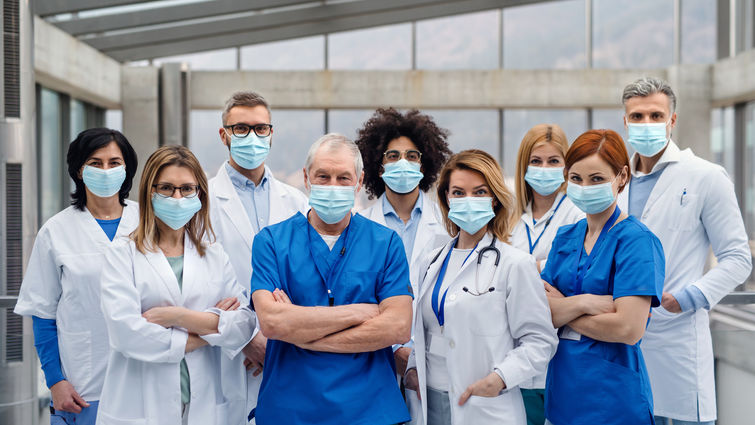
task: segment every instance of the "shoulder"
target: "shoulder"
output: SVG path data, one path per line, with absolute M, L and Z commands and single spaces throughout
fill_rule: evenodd
M 394 235 L 398 236 L 393 230 L 366 217 L 359 213 L 352 215 L 352 225 L 358 228 L 360 234 L 367 234 L 379 240 L 390 239 Z
M 280 222 L 267 226 L 260 230 L 255 237 L 255 241 L 258 238 L 270 238 L 276 240 L 284 235 L 292 232 L 297 233 L 301 231 L 299 230 L 307 225 L 307 218 L 300 212 L 296 212 L 294 215 Z
M 567 239 L 584 238 L 584 225 L 587 219 L 583 218 L 574 223 L 566 224 L 558 228 L 557 233 L 555 239 Z
M 620 242 L 625 243 L 638 243 L 647 242 L 653 244 L 658 243 L 660 246 L 660 242 L 656 235 L 643 223 L 635 217 L 630 215 L 627 218 L 616 224 L 617 228 L 616 227 L 617 232 L 612 232 L 614 237 Z
M 216 241 L 205 245 L 205 257 L 209 260 L 217 260 L 225 262 L 228 256 L 221 242 Z
M 75 219 L 89 212 L 77 209 L 75 206 L 71 205 L 49 218 L 40 229 L 39 234 L 47 233 L 54 231 L 71 229 Z
M 697 156 L 690 149 L 686 149 L 680 153 L 680 161 L 675 164 L 681 167 L 688 173 L 698 175 L 702 177 L 717 175 L 727 175 L 725 168 L 720 165 Z
M 515 265 L 522 264 L 527 264 L 534 263 L 534 259 L 531 255 L 526 252 L 516 248 L 509 244 L 501 241 L 496 241 L 496 248 L 500 250 L 501 259 L 511 263 Z
M 381 195 L 377 200 L 373 202 L 368 206 L 358 211 L 358 215 L 359 214 L 367 218 L 371 218 L 372 215 L 376 213 L 378 209 L 382 209 L 382 198 L 386 195 Z

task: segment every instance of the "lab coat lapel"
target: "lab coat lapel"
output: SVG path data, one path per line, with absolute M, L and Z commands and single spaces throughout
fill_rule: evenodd
M 196 268 L 201 262 L 201 258 L 196 248 L 189 237 L 187 232 L 184 237 L 184 251 L 183 272 L 181 293 L 183 305 L 186 300 L 200 288 L 197 282 L 203 278 L 203 270 Z
M 451 250 L 456 239 L 451 239 L 443 248 L 440 253 L 436 258 L 428 267 L 427 271 L 421 284 L 419 296 L 417 300 L 421 300 L 428 292 L 432 292 L 432 288 L 433 288 L 437 279 L 439 272 L 444 260 L 450 249 Z M 417 305 L 420 305 L 418 301 Z
M 251 249 L 254 234 L 247 214 L 225 168 L 225 164 L 222 164 L 218 172 L 218 182 L 215 196 L 220 204 L 221 209 L 237 230 L 242 237 L 250 251 Z M 271 202 L 270 205 L 277 205 L 277 202 Z M 271 192 L 271 201 L 274 199 Z
M 289 218 L 293 213 L 294 208 L 289 207 L 288 192 L 284 190 L 280 182 L 274 178 L 273 174 L 266 166 L 266 172 L 268 173 L 269 195 L 270 200 L 269 205 L 270 210 L 268 223 L 273 224 L 281 222 Z
M 174 273 L 164 254 L 158 247 L 156 252 L 146 250 L 145 257 L 171 296 L 171 300 L 175 306 L 179 306 L 183 305 L 183 298 Z M 184 277 L 186 274 L 184 269 L 184 271 Z
M 678 167 L 679 163 L 669 163 L 666 167 L 653 188 L 643 210 L 642 218 L 646 218 L 651 209 L 658 200 L 664 198 L 666 194 L 676 180 L 680 167 Z
M 427 255 L 425 248 L 435 238 L 438 231 L 438 226 L 440 225 L 435 214 L 435 210 L 432 206 L 430 201 L 426 195 L 423 199 L 422 212 L 419 223 L 418 224 L 409 265 L 415 264 L 418 259 L 421 255 Z
M 109 245 L 110 241 L 105 233 L 90 211 L 85 207 L 84 211 L 76 210 L 76 216 L 80 223 L 79 228 L 87 229 L 85 236 L 91 238 L 91 242 L 101 246 L 105 246 Z
M 384 212 L 383 207 L 383 198 L 386 196 L 383 193 L 377 200 L 374 204 L 365 211 L 365 217 L 381 225 L 386 226 L 387 224 L 385 220 Z

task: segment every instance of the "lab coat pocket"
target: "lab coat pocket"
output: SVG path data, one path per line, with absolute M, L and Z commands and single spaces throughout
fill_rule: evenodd
M 66 378 L 74 387 L 78 391 L 80 391 L 90 383 L 92 372 L 92 349 L 91 332 L 87 331 L 83 332 L 68 332 L 59 328 L 59 344 L 61 361 Z
M 464 313 L 464 320 L 469 324 L 469 328 L 472 333 L 479 336 L 492 337 L 501 337 L 505 331 L 504 327 L 506 318 L 505 315 L 505 301 L 503 291 L 483 292 L 478 295 L 472 295 L 469 292 L 461 294 L 463 306 L 459 306 Z
M 405 390 L 406 403 L 411 417 L 411 421 L 407 423 L 410 425 L 424 425 L 424 418 L 422 412 L 422 407 L 421 402 L 418 397 L 416 391 L 408 389 Z
M 462 408 L 467 411 L 464 413 L 464 423 L 473 424 L 502 423 L 503 413 L 507 411 L 509 416 L 515 412 L 508 408 L 507 394 L 494 397 L 471 396 Z
M 115 417 L 101 411 L 98 413 L 97 424 L 100 425 L 147 425 L 147 422 L 145 418 L 131 419 L 126 419 Z
M 670 229 L 676 231 L 688 231 L 693 230 L 697 227 L 700 220 L 700 210 L 698 207 L 698 195 L 690 194 L 688 193 L 678 198 L 678 202 L 674 201 L 669 209 L 668 213 L 669 220 L 668 224 Z

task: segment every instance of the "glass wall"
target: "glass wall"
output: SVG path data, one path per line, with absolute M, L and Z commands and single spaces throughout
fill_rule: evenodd
M 242 47 L 240 51 L 240 66 L 242 70 L 319 70 L 325 68 L 325 57 L 324 53 L 325 35 L 259 44 Z
M 412 65 L 412 49 L 411 42 L 412 24 L 408 23 L 337 33 L 328 35 L 328 68 L 336 70 L 344 69 L 353 70 L 387 70 L 410 69 Z
M 744 117 L 744 125 L 745 177 L 744 185 L 745 189 L 744 202 L 745 219 L 749 234 L 750 239 L 755 239 L 755 101 L 748 103 L 745 108 Z
M 65 154 L 63 148 L 64 131 L 63 112 L 61 96 L 56 92 L 41 87 L 38 91 L 38 103 L 37 107 L 38 121 L 38 158 L 39 222 L 40 226 L 63 208 L 64 202 L 63 187 L 64 177 L 67 172 L 65 165 Z
M 681 5 L 681 63 L 713 63 L 716 59 L 716 27 L 717 13 L 716 2 L 709 0 L 682 0 Z
M 152 61 L 153 65 L 158 66 L 164 63 L 183 62 L 188 63 L 191 70 L 233 70 L 237 69 L 237 48 L 230 48 L 191 54 L 157 58 Z
M 500 14 L 499 10 L 492 10 L 483 12 L 453 16 L 421 21 L 416 23 L 417 69 L 493 69 L 499 67 L 499 26 Z
M 737 167 L 735 132 L 735 113 L 733 105 L 732 107 L 716 108 L 711 111 L 711 153 L 713 162 L 720 164 L 724 167 L 732 180 L 737 174 Z

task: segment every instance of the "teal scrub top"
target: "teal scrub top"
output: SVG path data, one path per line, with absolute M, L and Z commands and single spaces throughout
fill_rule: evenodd
M 401 239 L 394 231 L 358 215 L 353 215 L 349 224 L 331 250 L 300 212 L 286 221 L 266 227 L 256 235 L 253 245 L 251 291 L 282 289 L 297 306 L 321 306 L 366 303 L 378 304 L 391 296 L 412 295 L 408 264 Z M 254 414 L 257 424 L 393 424 L 409 421 L 410 417 L 396 381 L 393 352 L 390 346 L 373 352 L 345 354 L 310 351 L 286 342 L 272 339 L 267 342 L 264 373 Z
M 555 355 L 549 364 L 546 386 L 546 417 L 556 425 L 566 424 L 570 425 L 608 423 L 619 425 L 654 424 L 652 395 L 647 372 L 639 343 L 631 345 L 598 341 L 583 335 L 579 341 L 561 338 Z M 600 295 L 612 295 L 614 299 L 627 296 L 650 296 L 652 308 L 660 305 L 665 271 L 664 253 L 659 239 L 640 221 L 631 216 L 619 222 L 605 234 L 603 242 L 587 256 L 583 246 L 587 227 L 586 219 L 560 228 L 554 241 L 545 268 L 541 274 L 542 279 L 554 286 L 567 297 L 584 293 Z M 581 292 L 578 292 L 577 278 L 578 270 L 585 270 L 589 257 L 593 257 L 583 276 Z

